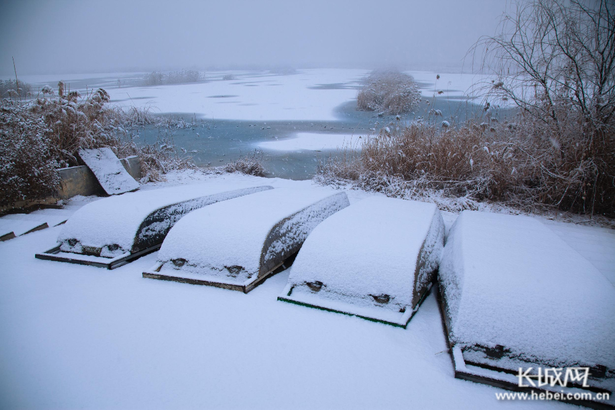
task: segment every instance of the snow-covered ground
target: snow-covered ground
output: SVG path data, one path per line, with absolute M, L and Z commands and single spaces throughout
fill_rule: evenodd
M 114 270 L 34 259 L 34 254 L 54 247 L 62 226 L 54 226 L 96 198 L 75 197 L 61 210 L 47 209 L 30 214 L 0 217 L 0 235 L 13 228 L 17 235 L 45 222 L 51 227 L 0 243 L 0 408 L 145 408 L 259 408 L 356 409 L 360 408 L 489 409 L 504 407 L 529 409 L 572 408 L 557 402 L 502 402 L 495 399 L 496 388 L 455 379 L 434 293 L 430 294 L 405 330 L 356 318 L 283 303 L 276 300 L 287 284 L 288 270 L 269 279 L 248 295 L 223 289 L 144 279 L 141 274 L 156 263 L 157 252 Z M 272 127 L 273 136 L 246 137 L 245 146 L 259 146 L 268 152 L 313 151 L 352 147 L 360 134 L 335 126 L 342 135 L 316 133 L 316 127 L 330 133 L 331 124 L 313 124 L 309 121 L 338 121 L 337 108 L 355 99 L 360 81 L 368 70 L 301 70 L 292 75 L 233 71 L 234 80 L 223 80 L 229 72 L 207 73 L 207 83 L 141 87 L 142 73 L 25 77 L 20 79 L 38 86 L 64 80 L 73 91 L 104 87 L 118 106 L 148 108 L 154 113 L 190 113 L 203 118 L 258 121 L 258 129 L 267 133 L 268 120 L 298 121 L 279 131 Z M 540 220 L 590 262 L 615 286 L 615 230 Z M 260 178 L 238 175 L 207 175 L 187 171 L 171 175 L 167 183 L 143 185 L 141 192 L 173 185 L 210 181 L 235 189 L 249 184 L 310 190 L 335 190 L 313 186 L 313 182 Z M 478 78 L 474 75 L 408 71 L 419 82 L 423 97 L 459 99 Z M 216 124 L 209 138 L 224 125 L 246 134 L 255 124 Z M 350 204 L 378 194 L 348 190 Z M 457 215 L 442 211 L 448 233 Z
M 474 409 L 519 408 L 528 409 L 573 408 L 558 402 L 502 402 L 495 399 L 497 388 L 455 379 L 435 296 L 430 294 L 405 330 L 356 318 L 276 301 L 287 282 L 288 270 L 276 275 L 247 295 L 223 289 L 144 279 L 141 274 L 156 262 L 156 252 L 113 271 L 98 268 L 34 259 L 34 253 L 54 247 L 61 225 L 0 243 L 0 408 L 115 408 L 130 409 L 175 408 L 350 409 L 369 408 Z M 615 267 L 611 260 L 615 252 L 615 235 L 611 230 L 550 222 L 546 225 L 589 260 L 615 286 Z M 141 189 L 148 190 L 169 184 L 197 182 L 213 178 L 231 188 L 248 183 L 317 190 L 311 181 L 267 179 L 237 175 L 206 176 L 184 173 L 173 176 L 167 184 L 148 184 Z M 66 209 L 69 213 L 95 198 L 74 198 Z M 351 204 L 371 195 L 360 191 L 347 191 Z M 449 228 L 456 215 L 445 213 L 445 222 Z M 595 236 L 600 238 L 600 247 L 589 246 Z M 53 212 L 40 210 L 33 218 Z

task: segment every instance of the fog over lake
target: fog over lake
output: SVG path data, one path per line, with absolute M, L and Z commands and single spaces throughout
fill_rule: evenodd
M 13 74 L 13 56 L 19 74 L 116 71 L 121 70 L 159 70 L 185 68 L 225 68 L 242 66 L 345 67 L 370 68 L 384 66 L 411 69 L 457 69 L 470 63 L 463 60 L 469 47 L 482 35 L 494 34 L 499 16 L 513 5 L 509 0 L 361 1 L 329 1 L 321 0 L 299 1 L 163 1 L 26 0 L 0 3 L 0 74 L 5 77 Z

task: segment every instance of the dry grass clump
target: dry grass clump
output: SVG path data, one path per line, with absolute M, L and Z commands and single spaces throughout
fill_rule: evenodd
M 361 154 L 350 162 L 331 161 L 319 169 L 318 181 L 329 184 L 345 180 L 365 190 L 383 192 L 388 195 L 415 198 L 424 197 L 428 192 L 451 198 L 462 198 L 471 202 L 494 201 L 526 210 L 548 207 L 588 214 L 597 213 L 615 217 L 615 134 L 612 127 L 601 139 L 594 141 L 596 149 L 591 158 L 581 141 L 584 137 L 581 124 L 571 123 L 555 142 L 551 130 L 543 129 L 542 123 L 521 116 L 517 124 L 472 124 L 444 129 L 417 123 L 398 133 L 383 133 L 365 144 Z
M 359 93 L 357 99 L 359 109 L 364 110 L 381 112 L 394 115 L 410 112 L 420 102 L 420 94 L 413 78 L 406 74 L 394 71 L 374 71 L 366 80 L 366 84 Z
M 249 175 L 264 177 L 266 173 L 262 164 L 263 156 L 261 152 L 255 152 L 251 154 L 244 156 L 233 162 L 226 164 L 223 171 L 230 173 L 237 172 Z
M 19 201 L 40 199 L 53 195 L 59 182 L 56 169 L 80 164 L 77 153 L 79 149 L 110 147 L 119 158 L 137 154 L 141 160 L 141 171 L 145 181 L 158 180 L 162 178 L 162 174 L 170 170 L 194 166 L 189 160 L 179 159 L 175 151 L 168 142 L 161 142 L 152 146 L 140 147 L 133 140 L 126 128 L 134 114 L 106 107 L 109 97 L 105 90 L 100 89 L 83 98 L 74 92 L 66 94 L 64 85 L 60 82 L 57 98 L 42 97 L 28 102 L 23 102 L 7 99 L 0 99 L 0 189 L 3 194 L 0 200 L 0 206 L 9 205 Z

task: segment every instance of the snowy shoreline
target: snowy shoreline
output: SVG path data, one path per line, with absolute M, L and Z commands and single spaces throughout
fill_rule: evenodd
M 3 268 L 0 273 L 0 359 L 5 370 L 2 402 L 9 406 L 80 408 L 123 408 L 210 407 L 253 408 L 357 408 L 406 407 L 409 401 L 423 408 L 459 408 L 461 402 L 472 408 L 494 409 L 496 388 L 455 379 L 433 290 L 405 330 L 350 317 L 282 303 L 275 300 L 287 283 L 288 270 L 272 277 L 247 296 L 222 289 L 143 279 L 140 274 L 156 261 L 156 252 L 113 271 L 34 259 L 34 253 L 54 245 L 61 227 L 54 227 L 0 243 Z M 615 247 L 615 231 L 547 221 L 547 225 L 603 272 L 612 271 L 611 283 L 615 283 L 611 252 Z M 146 191 L 168 186 L 214 180 L 231 188 L 236 184 L 261 183 L 278 187 L 340 191 L 315 186 L 314 182 L 252 177 L 238 174 L 208 175 L 191 171 L 170 174 L 168 182 L 141 186 Z M 558 402 L 526 402 L 524 408 L 571 408 Z M 351 204 L 364 198 L 382 195 L 347 189 Z M 78 197 L 67 202 L 73 212 L 85 203 L 99 199 Z M 456 215 L 444 211 L 445 224 L 449 229 Z M 446 390 L 447 394 L 435 394 L 434 388 Z M 235 394 L 239 384 L 244 394 Z M 590 245 L 597 238 L 599 245 Z

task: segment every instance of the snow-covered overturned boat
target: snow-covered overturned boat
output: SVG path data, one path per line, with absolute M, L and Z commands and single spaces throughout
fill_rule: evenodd
M 444 322 L 454 363 L 455 377 L 521 391 L 520 383 L 532 390 L 573 393 L 611 392 L 611 401 L 575 400 L 562 399 L 597 408 L 604 408 L 615 405 L 612 394 L 615 387 L 615 288 L 595 267 L 538 220 L 527 217 L 464 211 L 457 219 L 448 237 L 439 272 L 440 298 Z M 560 385 L 569 376 L 575 376 L 575 383 L 568 378 L 567 388 Z M 587 368 L 588 379 L 583 381 L 583 374 Z
M 159 252 L 157 264 L 149 271 L 143 273 L 143 277 L 207 285 L 248 292 L 274 273 L 285 261 L 296 253 L 312 230 L 324 220 L 349 204 L 346 193 L 332 194 L 326 190 L 276 189 L 210 206 L 192 213 L 184 218 L 170 231 Z
M 59 235 L 57 246 L 45 252 L 36 254 L 36 258 L 50 260 L 97 266 L 113 269 L 123 265 L 139 257 L 159 249 L 168 232 L 178 220 L 191 211 L 218 202 L 274 188 L 267 186 L 255 186 L 232 190 L 228 190 L 223 184 L 206 184 L 189 185 L 141 192 L 106 198 L 88 204 L 77 211 L 67 222 Z
M 309 237 L 299 253 L 291 269 L 288 283 L 279 300 L 352 315 L 405 328 L 432 285 L 444 244 L 444 224 L 438 208 L 433 204 L 386 198 L 369 198 L 356 203 L 331 217 L 317 227 Z

